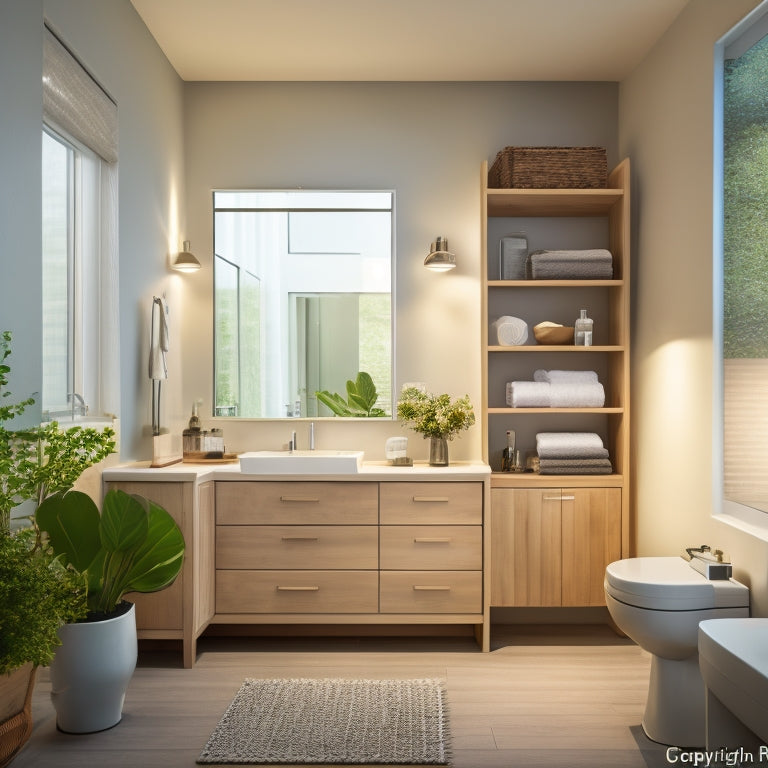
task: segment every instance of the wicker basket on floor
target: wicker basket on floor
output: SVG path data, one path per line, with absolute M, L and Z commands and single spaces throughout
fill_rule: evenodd
M 493 188 L 540 188 L 544 189 L 557 188 L 605 188 L 607 184 L 607 161 L 605 148 L 597 147 L 516 147 L 508 146 L 499 152 L 488 173 L 488 187 Z

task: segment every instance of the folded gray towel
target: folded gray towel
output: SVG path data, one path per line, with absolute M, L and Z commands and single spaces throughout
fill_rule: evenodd
M 563 475 L 588 474 L 588 475 L 607 474 L 611 474 L 613 470 L 610 460 L 606 459 L 584 460 L 585 459 L 567 460 L 562 460 L 540 459 L 540 474 Z
M 598 382 L 558 382 L 550 384 L 550 405 L 554 408 L 598 408 L 603 407 L 605 400 L 605 393 L 603 385 Z
M 534 251 L 530 256 L 530 276 L 534 279 L 611 279 L 613 275 L 613 261 L 611 253 L 604 249 L 590 249 L 588 250 L 544 250 Z

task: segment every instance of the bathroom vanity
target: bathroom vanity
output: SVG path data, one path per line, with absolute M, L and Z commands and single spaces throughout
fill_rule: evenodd
M 135 602 L 139 638 L 182 639 L 184 667 L 194 666 L 197 638 L 209 624 L 471 625 L 482 650 L 489 651 L 489 526 L 485 523 L 489 506 L 490 468 L 481 462 L 460 462 L 435 469 L 425 464 L 398 468 L 377 462 L 365 463 L 359 473 L 332 475 L 245 475 L 238 465 L 203 465 L 179 464 L 154 470 L 142 463 L 104 470 L 104 489 L 117 488 L 141 494 L 166 508 L 182 529 L 187 546 L 182 574 L 169 589 L 153 594 L 129 596 Z

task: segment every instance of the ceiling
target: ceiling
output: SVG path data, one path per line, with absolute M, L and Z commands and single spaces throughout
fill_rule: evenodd
M 621 81 L 642 59 L 690 0 L 130 0 L 178 74 L 189 81 Z

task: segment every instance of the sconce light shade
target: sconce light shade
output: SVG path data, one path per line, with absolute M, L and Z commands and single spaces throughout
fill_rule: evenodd
M 425 259 L 424 264 L 426 268 L 434 271 L 441 272 L 448 271 L 456 267 L 455 256 L 452 252 L 448 251 L 448 243 L 447 238 L 441 237 L 437 237 L 435 242 L 431 244 L 429 255 Z
M 199 261 L 190 251 L 190 241 L 183 241 L 183 250 L 177 254 L 171 265 L 174 270 L 182 272 L 193 272 L 197 271 L 202 267 Z

